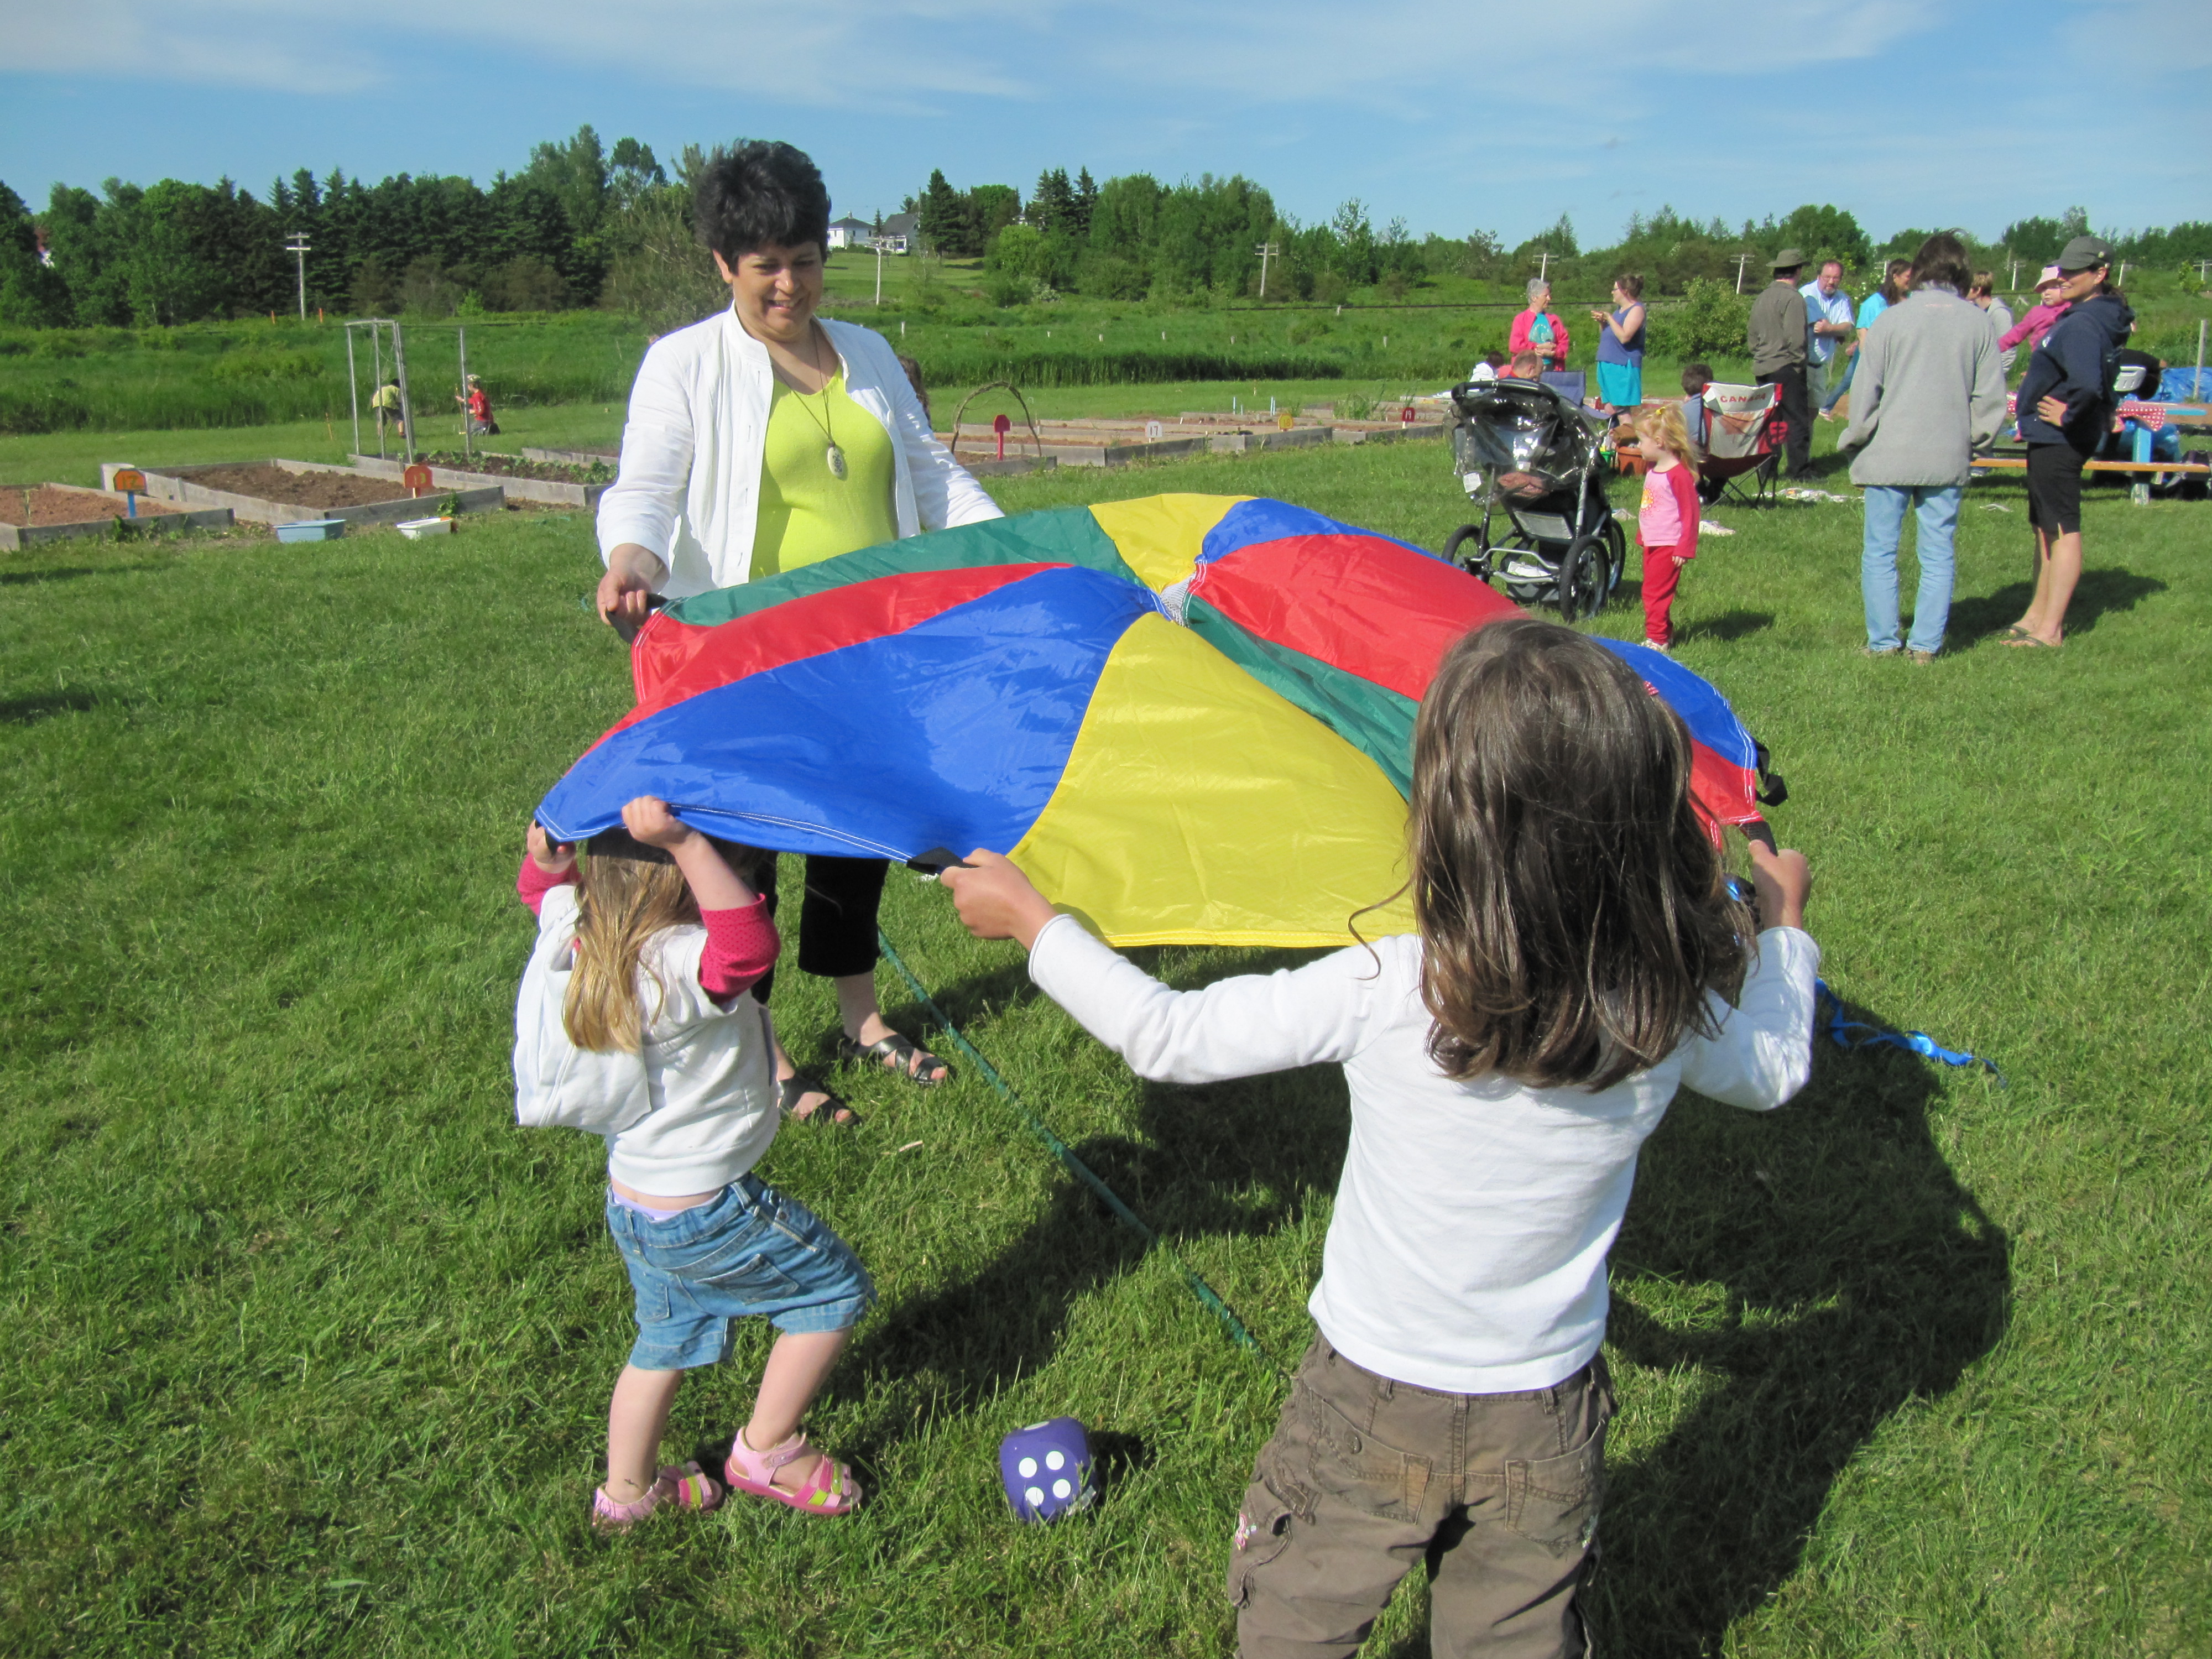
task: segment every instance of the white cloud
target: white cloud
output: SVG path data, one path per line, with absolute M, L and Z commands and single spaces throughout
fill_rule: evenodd
M 18 71 L 159 75 L 292 90 L 349 90 L 403 73 L 410 57 L 458 40 L 501 56 L 613 66 L 676 85 L 722 88 L 794 106 L 917 106 L 963 97 L 1030 103 L 1103 93 L 1138 100 L 1202 96 L 1222 106 L 1278 107 L 1319 100 L 1389 108 L 1451 100 L 1495 108 L 1502 97 L 1565 107 L 1661 67 L 1750 76 L 1879 52 L 1929 22 L 1929 9 L 1896 0 L 1858 0 L 1840 11 L 1828 0 L 1561 0 L 1543 8 L 1492 0 L 1283 0 L 1270 7 L 1192 6 L 1187 0 L 850 0 L 808 7 L 750 0 L 391 0 L 377 8 L 373 29 L 295 0 L 80 0 L 66 8 L 14 6 L 0 26 L 0 58 Z

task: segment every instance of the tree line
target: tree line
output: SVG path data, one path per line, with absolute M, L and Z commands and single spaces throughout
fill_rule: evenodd
M 110 178 L 98 192 L 57 183 L 40 211 L 0 182 L 0 325 L 158 325 L 294 310 L 300 276 L 287 239 L 305 238 L 306 305 L 352 315 L 552 310 L 606 304 L 665 328 L 721 304 L 710 266 L 689 234 L 690 190 L 708 155 L 691 144 L 667 167 L 634 137 L 606 146 L 588 125 L 568 139 L 535 145 L 526 166 L 482 187 L 468 178 L 398 174 L 376 182 L 301 169 L 258 195 L 227 178 L 210 186 L 167 179 L 148 188 Z M 1613 246 L 1584 249 L 1569 216 L 1511 246 L 1488 231 L 1413 238 L 1401 218 L 1376 228 L 1366 204 L 1355 198 L 1311 225 L 1278 208 L 1267 188 L 1239 175 L 1164 182 L 1141 173 L 1095 181 L 1087 167 L 1043 171 L 1026 199 L 1010 184 L 952 186 L 940 168 L 906 204 L 923 247 L 945 258 L 981 259 L 983 291 L 1002 306 L 1073 294 L 1101 299 L 1340 301 L 1358 291 L 1395 299 L 1438 276 L 1514 284 L 1541 271 L 1568 294 L 1597 295 L 1623 270 L 1644 275 L 1649 295 L 1683 295 L 1692 282 L 1760 283 L 1765 258 L 1784 246 L 1842 260 L 1863 286 L 1889 256 L 1909 255 L 1928 232 L 1906 228 L 1878 243 L 1846 210 L 1819 204 L 1738 226 L 1680 216 L 1671 206 L 1632 216 Z M 2119 259 L 2199 286 L 2199 260 L 2212 259 L 2212 223 L 2194 222 L 2111 236 Z M 2008 276 L 2012 263 L 2037 269 L 2089 223 L 2082 209 L 2014 222 L 1993 243 L 1967 239 L 1978 258 Z

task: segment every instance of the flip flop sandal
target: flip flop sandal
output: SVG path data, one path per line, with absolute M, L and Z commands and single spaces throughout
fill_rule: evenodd
M 756 1452 L 745 1442 L 741 1430 L 735 1438 L 723 1473 L 730 1488 L 770 1499 L 807 1514 L 823 1516 L 847 1515 L 860 1507 L 863 1494 L 848 1466 L 817 1451 L 817 1464 L 805 1488 L 795 1491 L 775 1485 L 773 1476 L 780 1469 L 800 1458 L 809 1449 L 801 1431 L 796 1431 L 776 1446 Z
M 834 1091 L 804 1073 L 795 1073 L 791 1078 L 781 1079 L 777 1084 L 779 1109 L 786 1118 L 808 1125 L 823 1124 L 842 1129 L 857 1127 L 862 1120 Z M 804 1115 L 796 1109 L 801 1099 L 810 1092 L 823 1094 L 827 1099 Z
M 2023 633 L 2003 642 L 2007 647 L 2053 649 L 2063 648 L 2063 641 L 2053 642 L 2044 640 L 2031 634 Z
M 608 1498 L 603 1487 L 595 1489 L 592 1508 L 592 1525 L 604 1534 L 624 1533 L 664 1505 L 702 1513 L 713 1510 L 723 1501 L 725 1491 L 693 1461 L 660 1469 L 655 1483 L 641 1498 L 620 1504 Z
M 934 1087 L 950 1076 L 950 1069 L 941 1058 L 899 1033 L 894 1032 L 870 1045 L 840 1033 L 835 1052 L 840 1060 L 872 1064 L 925 1088 Z M 944 1069 L 936 1076 L 926 1075 L 933 1066 Z

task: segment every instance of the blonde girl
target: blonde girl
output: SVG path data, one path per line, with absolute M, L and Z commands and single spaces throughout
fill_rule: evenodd
M 778 1328 L 750 1419 L 736 1434 L 722 1473 L 727 1486 L 817 1515 L 844 1515 L 861 1501 L 848 1468 L 811 1447 L 799 1425 L 873 1293 L 860 1261 L 823 1223 L 752 1173 L 779 1127 L 778 1092 L 763 1011 L 746 992 L 775 962 L 779 939 L 763 899 L 714 842 L 675 817 L 661 800 L 643 796 L 625 806 L 623 828 L 592 837 L 582 860 L 532 825 L 517 887 L 539 920 L 539 937 L 518 1000 L 514 1066 L 521 1122 L 589 1128 L 603 1135 L 608 1150 L 607 1222 L 633 1284 L 638 1335 L 611 1399 L 605 1481 L 592 1493 L 592 1518 L 602 1530 L 624 1530 L 664 1505 L 704 1511 L 721 1503 L 725 1489 L 695 1462 L 659 1466 L 659 1447 L 685 1371 L 728 1357 L 733 1319 L 765 1316 Z
M 1665 652 L 1672 646 L 1671 609 L 1680 571 L 1697 555 L 1700 505 L 1694 477 L 1694 452 L 1679 405 L 1666 402 L 1641 410 L 1633 422 L 1641 452 L 1648 463 L 1638 518 L 1638 539 L 1644 550 L 1642 584 L 1647 646 Z
M 1233 1539 L 1227 1584 L 1245 1655 L 1347 1654 L 1363 1640 L 1405 1571 L 1430 1561 L 1434 1651 L 1548 1656 L 1585 1651 L 1577 1594 L 1593 1558 L 1612 1394 L 1601 1354 L 1607 1304 L 1605 1261 L 1630 1194 L 1638 1150 L 1680 1086 L 1753 1110 L 1778 1106 L 1807 1079 L 1818 948 L 1801 927 L 1810 880 L 1801 854 L 1752 851 L 1763 933 L 1723 887 L 1722 858 L 1688 798 L 1692 746 L 1681 722 L 1615 654 L 1574 630 L 1522 617 L 1474 632 L 1446 654 L 1418 714 L 1408 829 L 1416 933 L 1351 947 L 1296 969 L 1173 992 L 1056 912 L 1009 860 L 980 850 L 945 878 L 970 930 L 1024 943 L 1035 982 L 1147 1079 L 1196 1084 L 1323 1063 L 1342 1066 L 1350 1100 L 1351 1135 L 1310 1309 L 1318 1330 L 1247 1490 Z

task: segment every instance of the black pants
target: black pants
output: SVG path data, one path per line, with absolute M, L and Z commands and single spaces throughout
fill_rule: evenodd
M 1793 478 L 1808 472 L 1810 466 L 1811 425 L 1808 385 L 1804 366 L 1800 363 L 1757 376 L 1758 385 L 1775 384 L 1780 387 L 1779 410 L 1788 426 L 1785 444 L 1786 473 Z
M 809 855 L 805 859 L 805 891 L 801 907 L 798 964 L 802 972 L 834 979 L 872 971 L 878 959 L 878 915 L 888 866 L 885 860 Z M 777 908 L 776 855 L 770 854 L 760 867 L 754 881 L 773 917 Z M 763 1006 L 769 1003 L 775 975 L 773 969 L 755 984 L 752 994 Z

